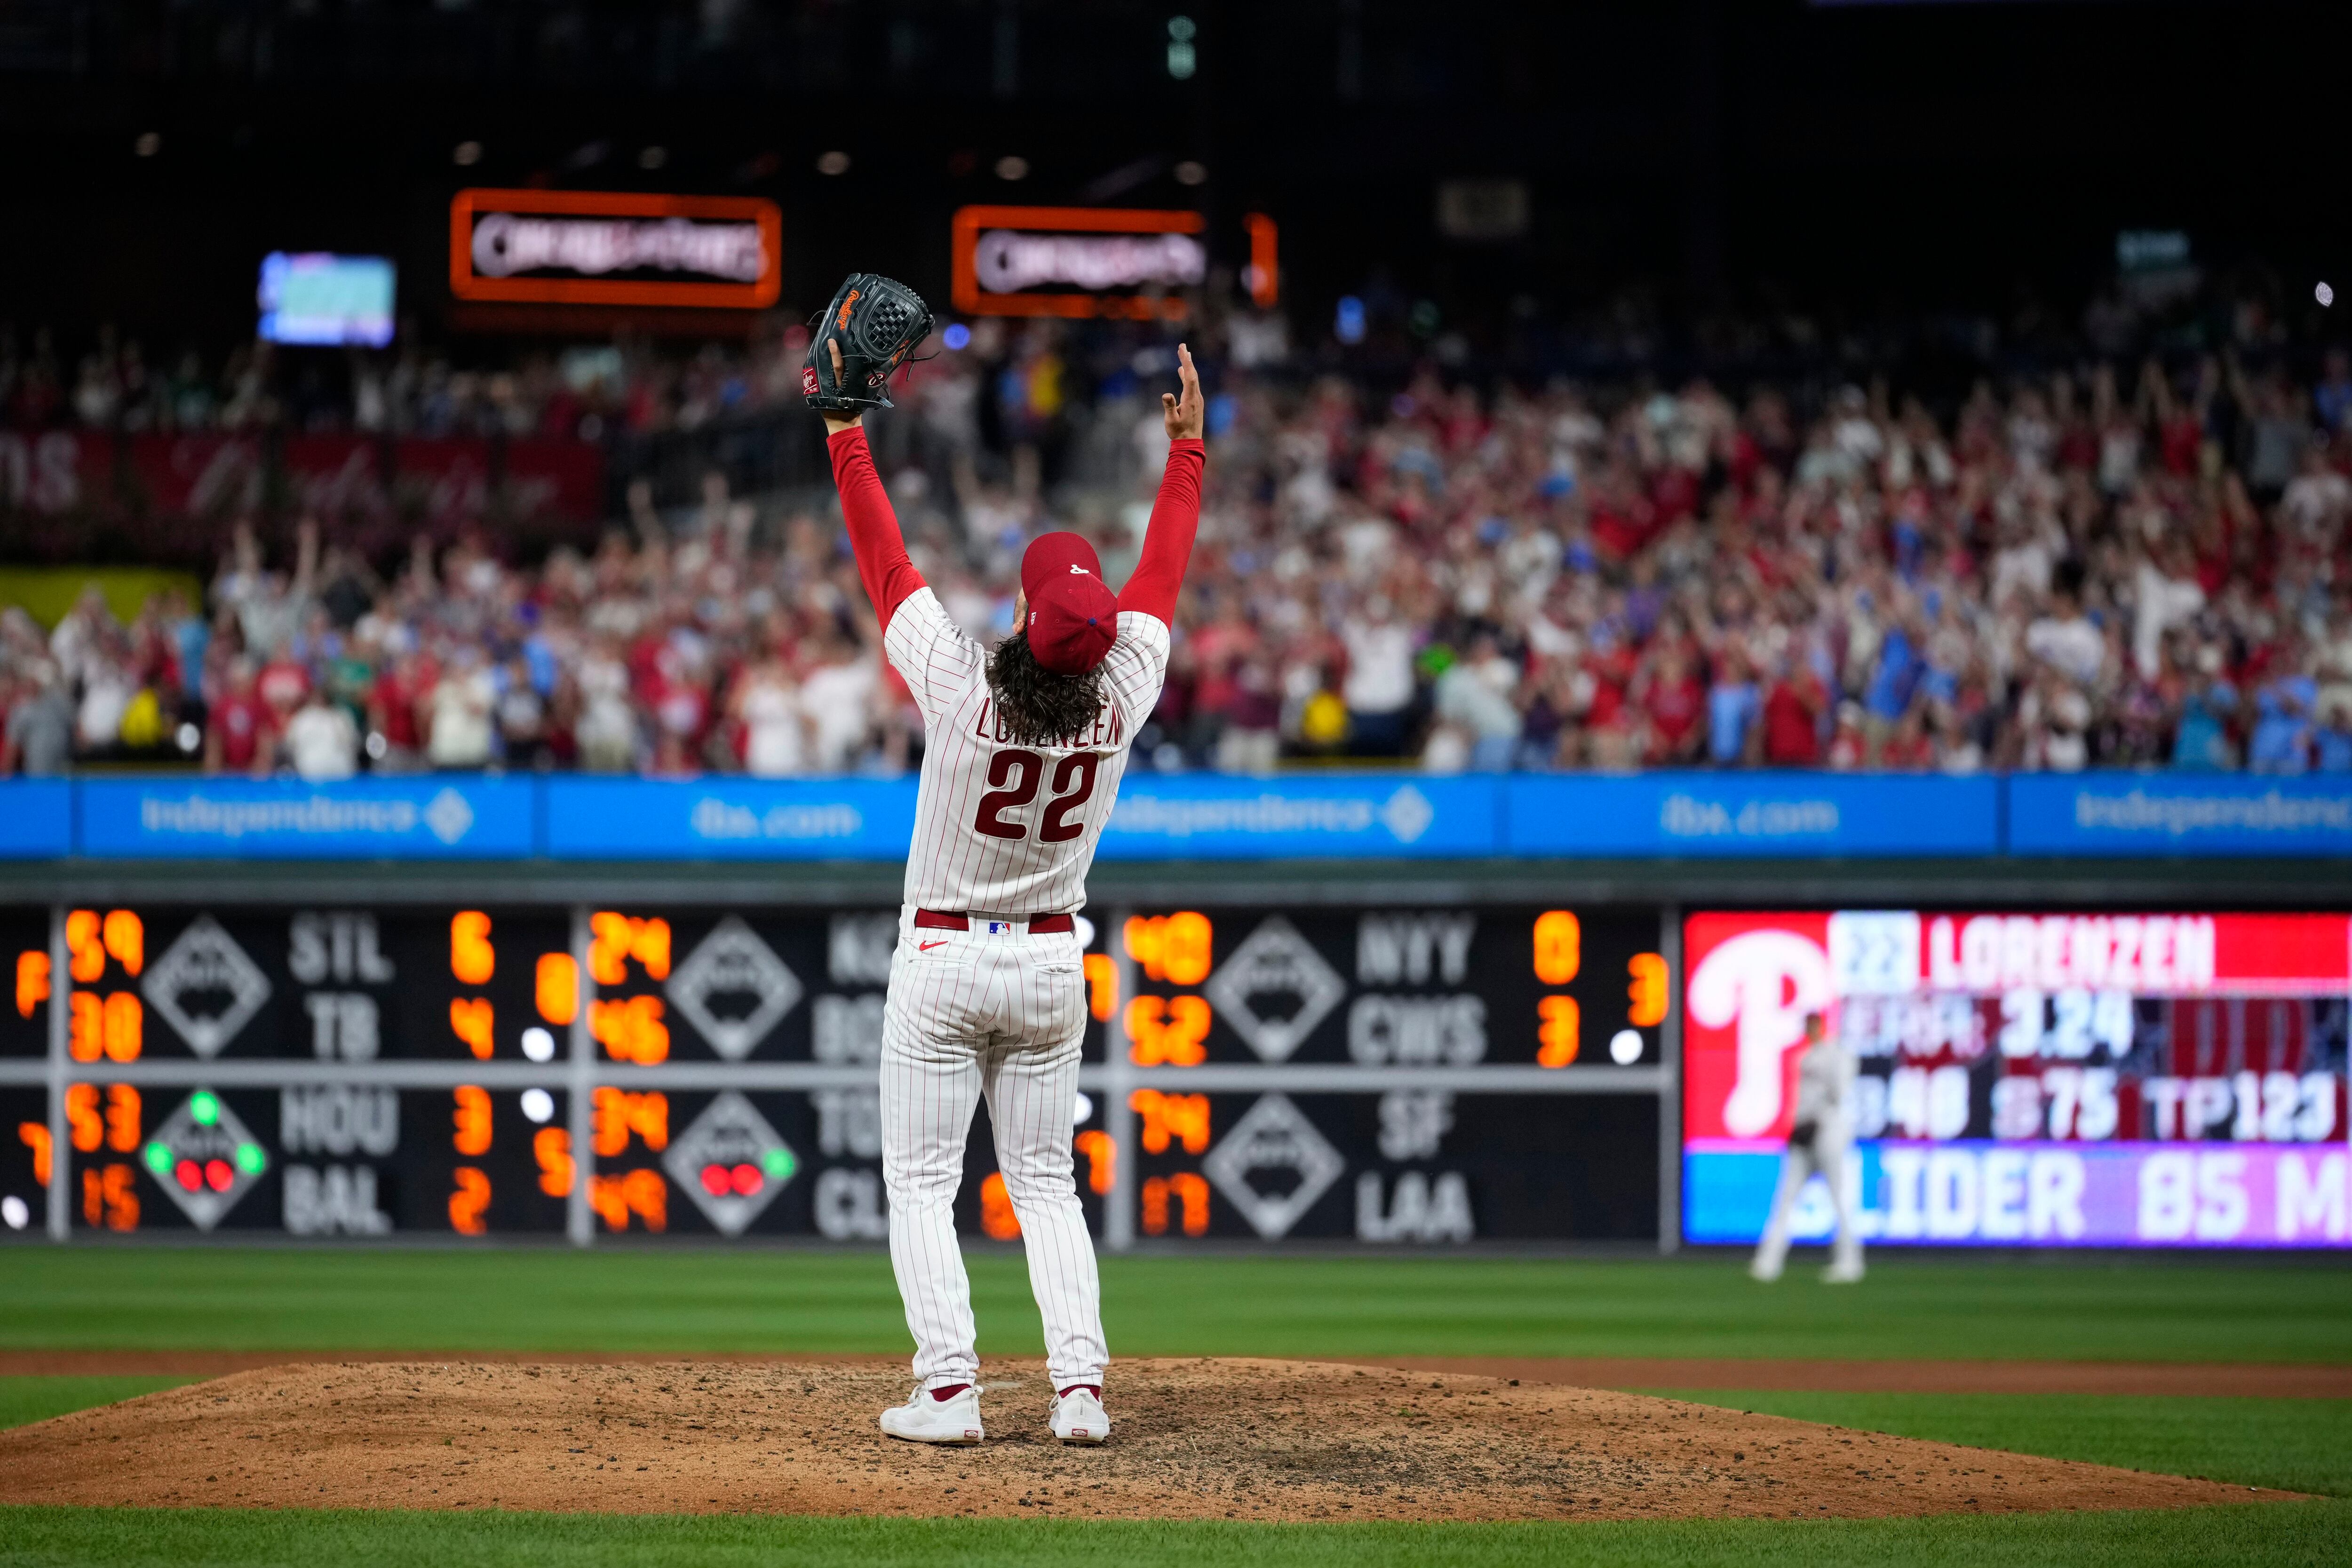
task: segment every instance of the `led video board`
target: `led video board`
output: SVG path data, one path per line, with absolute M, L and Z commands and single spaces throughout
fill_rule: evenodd
M 774 305 L 781 285 L 781 213 L 766 199 L 625 193 L 467 189 L 452 198 L 448 255 L 451 291 L 460 301 L 568 305 L 761 309 Z
M 957 310 L 970 315 L 1106 317 L 1181 321 L 1189 310 L 1183 291 L 1205 282 L 1210 264 L 1202 215 L 1185 210 L 978 205 L 959 209 L 952 223 L 952 301 Z M 1270 308 L 1278 300 L 1278 231 L 1273 218 L 1254 212 L 1244 218 L 1249 254 L 1243 282 L 1260 309 Z
M 2340 913 L 1853 911 L 1693 914 L 1685 923 L 1684 1235 L 1691 1242 L 1748 1243 L 1761 1233 L 1792 1116 L 1791 1090 L 1804 1015 L 1822 1010 L 1859 1065 L 1853 1119 L 1857 1157 L 1846 1162 L 1864 1237 L 1874 1243 L 1952 1246 L 2340 1247 L 2352 1240 L 2345 1094 L 2347 994 L 2352 994 L 2352 921 Z M 1801 1240 L 1827 1236 L 1832 1205 L 1817 1177 L 1796 1214 Z
M 263 259 L 257 290 L 258 334 L 264 341 L 292 345 L 349 345 L 384 347 L 394 334 L 396 272 L 393 260 L 383 257 L 272 252 Z

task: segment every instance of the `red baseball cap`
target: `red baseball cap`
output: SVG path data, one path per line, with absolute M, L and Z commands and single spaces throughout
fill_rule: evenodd
M 1118 600 L 1102 580 L 1098 555 L 1087 540 L 1076 532 L 1057 531 L 1041 535 L 1027 547 L 1021 568 L 1021 584 L 1027 601 L 1026 632 L 1030 648 L 1043 668 L 1064 676 L 1080 676 L 1097 667 L 1108 653 L 1117 635 Z

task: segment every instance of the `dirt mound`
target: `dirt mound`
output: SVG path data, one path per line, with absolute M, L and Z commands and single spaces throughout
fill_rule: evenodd
M 1048 1385 L 1037 1363 L 992 1364 L 982 1389 L 990 1441 L 977 1449 L 940 1449 L 893 1442 L 876 1428 L 878 1408 L 904 1398 L 908 1382 L 898 1370 L 844 1365 L 343 1363 L 258 1369 L 0 1434 L 0 1502 L 170 1506 L 278 1506 L 1158 1518 L 1494 1520 L 1760 1516 L 1863 1516 L 2166 1507 L 2247 1500 L 2247 1489 L 1876 1435 L 1622 1394 L 1462 1376 L 1278 1361 L 1157 1360 L 1118 1363 L 1108 1391 L 1117 1436 L 1101 1449 L 1064 1448 L 1045 1429 Z

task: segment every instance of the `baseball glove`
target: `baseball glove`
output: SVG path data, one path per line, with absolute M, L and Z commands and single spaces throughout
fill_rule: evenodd
M 872 408 L 891 406 L 887 381 L 932 330 L 931 312 L 919 295 L 905 285 L 877 274 L 855 273 L 846 278 L 824 312 L 811 323 L 813 331 L 801 382 L 804 400 L 812 408 L 838 415 L 856 414 Z M 839 344 L 838 373 L 829 345 Z

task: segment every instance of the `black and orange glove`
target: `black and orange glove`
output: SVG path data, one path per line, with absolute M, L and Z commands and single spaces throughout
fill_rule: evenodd
M 877 274 L 850 274 L 824 312 L 815 320 L 802 377 L 802 395 L 810 407 L 836 416 L 856 415 L 872 408 L 891 406 L 887 381 L 931 331 L 932 315 L 921 297 L 907 286 Z

